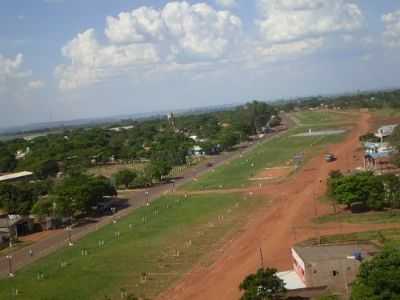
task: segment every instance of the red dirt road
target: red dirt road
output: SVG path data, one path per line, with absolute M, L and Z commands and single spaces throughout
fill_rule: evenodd
M 329 147 L 329 151 L 338 155 L 338 160 L 333 163 L 326 163 L 321 155 L 309 161 L 306 165 L 298 174 L 283 182 L 270 184 L 256 193 L 264 193 L 272 201 L 272 205 L 261 209 L 231 243 L 225 245 L 214 264 L 209 267 L 196 266 L 191 273 L 187 274 L 177 285 L 159 296 L 160 300 L 186 299 L 197 300 L 236 300 L 240 298 L 239 285 L 246 275 L 255 271 L 260 265 L 259 251 L 262 247 L 265 266 L 271 266 L 283 271 L 291 268 L 290 251 L 291 246 L 296 242 L 323 234 L 347 233 L 372 229 L 390 227 L 386 225 L 357 225 L 343 224 L 339 225 L 331 224 L 317 227 L 311 222 L 315 216 L 331 212 L 332 207 L 314 200 L 326 192 L 326 180 L 331 170 L 339 169 L 346 171 L 362 165 L 361 152 L 356 150 L 360 147 L 358 137 L 368 131 L 370 124 L 370 114 L 361 114 L 359 120 L 349 136 L 343 143 Z

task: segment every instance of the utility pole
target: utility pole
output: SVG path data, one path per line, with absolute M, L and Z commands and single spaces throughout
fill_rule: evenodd
M 71 246 L 69 247 L 73 246 L 72 237 L 72 227 L 70 226 L 69 225 L 66 229 L 68 236 L 68 246 Z
M 14 275 L 12 271 L 12 261 L 13 257 L 11 255 L 7 255 L 6 258 L 8 261 L 9 273 L 9 277 L 14 277 Z
M 264 269 L 264 261 L 262 247 L 259 248 L 260 260 L 261 264 L 261 268 Z

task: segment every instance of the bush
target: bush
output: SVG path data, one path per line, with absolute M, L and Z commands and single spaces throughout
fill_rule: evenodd
M 400 251 L 397 247 L 391 246 L 387 246 L 384 250 L 370 261 L 364 262 L 361 266 L 359 274 L 353 286 L 351 298 L 353 300 L 363 300 L 367 299 L 372 300 L 389 299 L 400 299 Z
M 129 170 L 122 170 L 115 174 L 115 178 L 116 184 L 117 186 L 124 185 L 126 189 L 127 188 L 130 186 L 137 177 L 137 173 L 135 171 Z
M 260 268 L 256 274 L 252 274 L 246 277 L 242 283 L 241 283 L 239 288 L 245 292 L 241 298 L 243 300 L 271 300 L 280 299 L 285 295 L 286 291 L 284 283 L 276 274 L 277 270 L 269 268 L 264 269 Z
M 331 173 L 331 177 L 328 181 L 330 194 L 338 203 L 347 205 L 349 208 L 353 203 L 360 202 L 365 204 L 369 209 L 380 210 L 386 207 L 388 203 L 386 203 L 384 179 L 382 176 L 376 176 L 371 172 L 363 172 L 355 175 L 343 176 L 337 173 Z

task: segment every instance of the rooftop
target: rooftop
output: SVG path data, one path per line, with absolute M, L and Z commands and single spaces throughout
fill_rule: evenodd
M 26 177 L 31 176 L 34 174 L 31 172 L 25 171 L 23 171 L 21 172 L 9 174 L 4 175 L 0 176 L 0 182 L 2 182 L 17 179 Z
M 344 259 L 355 254 L 353 253 L 361 253 L 363 257 L 367 257 L 373 255 L 379 251 L 378 247 L 372 244 L 368 243 L 361 244 L 355 244 L 333 245 L 305 246 L 297 246 L 293 247 L 297 254 L 302 258 L 304 262 L 314 262 L 330 260 Z

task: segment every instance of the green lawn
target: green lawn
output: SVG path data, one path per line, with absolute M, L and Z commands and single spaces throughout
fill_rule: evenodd
M 224 195 L 213 195 L 191 196 L 187 199 L 176 196 L 162 197 L 150 206 L 138 209 L 129 216 L 115 224 L 106 227 L 88 236 L 72 247 L 61 250 L 19 271 L 14 279 L 0 280 L 0 299 L 12 299 L 12 291 L 18 288 L 19 294 L 17 299 L 33 300 L 38 299 L 70 300 L 85 299 L 106 299 L 106 295 L 114 299 L 120 299 L 120 288 L 126 289 L 136 295 L 152 298 L 171 284 L 191 268 L 194 263 L 209 263 L 209 258 L 203 254 L 210 252 L 224 236 L 231 234 L 241 226 L 253 209 L 267 201 L 253 197 L 247 198 L 239 194 L 228 194 Z M 146 283 L 141 282 L 142 271 L 150 274 Z M 88 249 L 88 256 L 82 256 L 80 251 L 84 248 Z M 105 247 L 98 247 L 98 240 L 105 240 Z M 224 215 L 223 224 L 218 223 L 218 215 Z M 38 280 L 37 276 L 42 271 L 45 279 Z M 174 257 L 176 249 L 180 249 L 180 257 Z M 120 232 L 120 238 L 116 239 L 115 232 Z M 191 239 L 191 247 L 184 247 Z M 68 265 L 62 267 L 63 261 Z M 146 217 L 146 225 L 142 222 Z M 132 230 L 128 227 L 132 223 Z
M 342 234 L 326 236 L 321 236 L 321 244 L 345 243 L 350 242 L 355 242 L 372 241 L 377 243 L 382 244 L 386 242 L 395 242 L 400 244 L 400 229 L 383 229 L 385 230 L 360 232 L 348 234 Z M 300 245 L 313 245 L 317 244 L 317 239 L 311 239 L 300 243 Z
M 300 122 L 302 126 L 321 126 L 325 125 L 347 123 L 349 122 L 349 115 L 344 113 L 328 111 L 304 111 L 300 112 L 293 113 L 293 116 Z
M 310 157 L 325 149 L 326 145 L 339 142 L 343 139 L 344 135 L 328 136 L 302 137 L 293 137 L 294 134 L 306 131 L 306 128 L 296 128 L 289 131 L 283 135 L 270 141 L 266 141 L 259 145 L 252 151 L 243 155 L 244 156 L 216 168 L 214 172 L 210 172 L 200 177 L 199 181 L 194 181 L 183 186 L 182 189 L 189 190 L 216 189 L 221 187 L 226 188 L 232 188 L 246 186 L 251 184 L 250 178 L 255 176 L 264 169 L 269 167 L 286 165 L 293 157 L 296 153 L 305 152 Z
M 400 211 L 385 211 L 381 212 L 371 212 L 359 214 L 351 214 L 350 212 L 346 212 L 342 213 L 323 216 L 320 217 L 315 220 L 316 223 L 324 223 L 335 222 L 348 223 L 361 224 L 366 223 L 377 224 L 396 223 L 400 223 Z
M 377 115 L 377 116 L 382 118 L 393 117 L 400 117 L 400 112 L 398 109 L 390 108 L 383 108 L 385 109 L 373 110 L 372 111 L 373 113 Z

